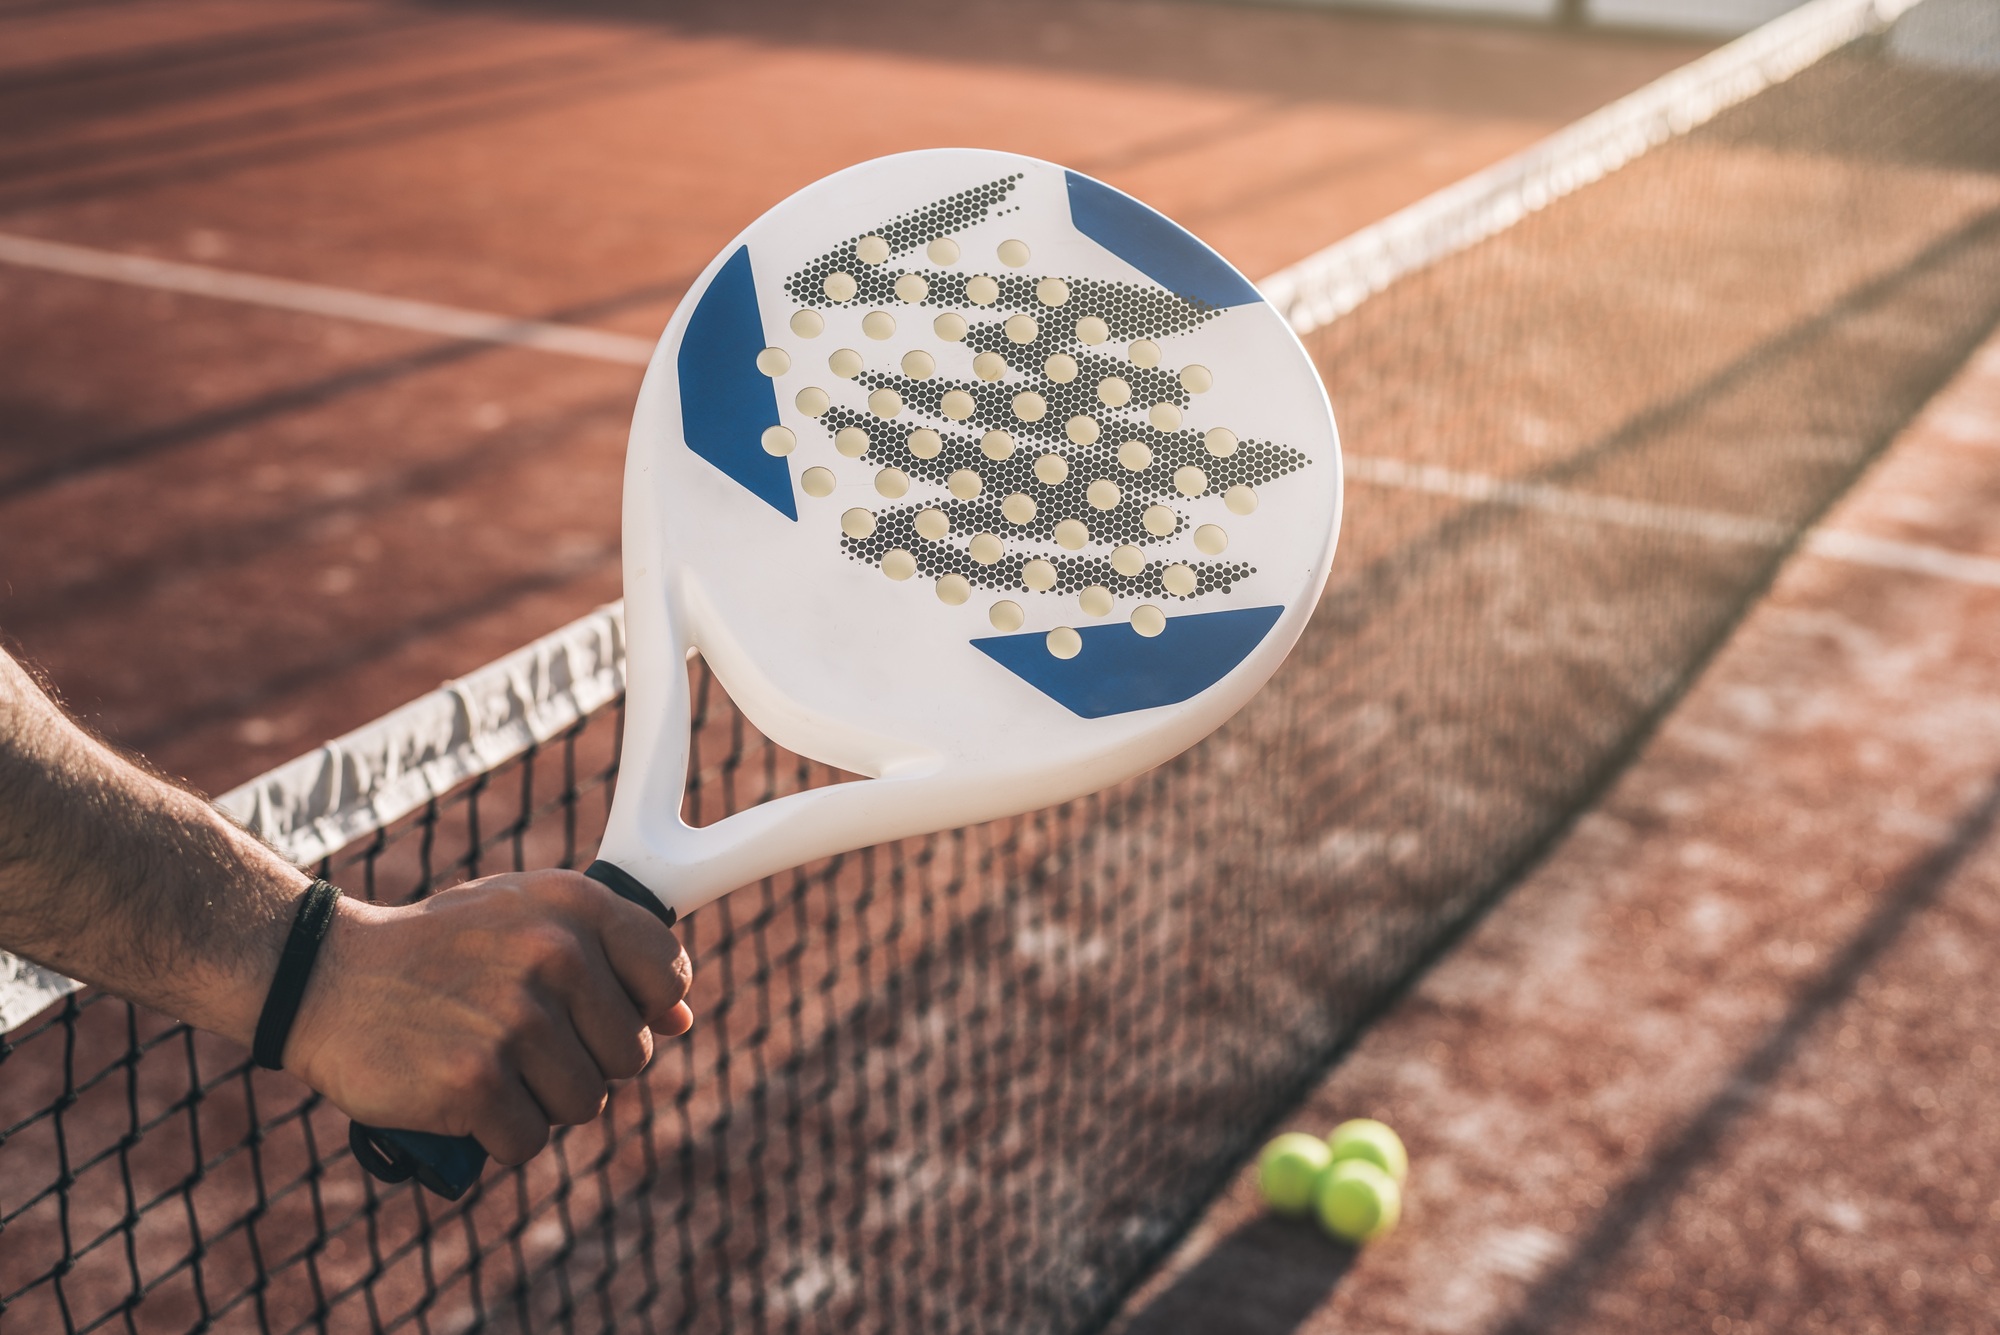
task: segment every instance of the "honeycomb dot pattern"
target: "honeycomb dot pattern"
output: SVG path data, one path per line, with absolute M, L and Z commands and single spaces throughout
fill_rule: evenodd
M 1158 340 L 1193 331 L 1221 312 L 1160 286 L 1035 271 L 1032 238 L 973 241 L 969 229 L 1005 215 L 1020 175 L 1009 175 L 911 210 L 830 248 L 783 281 L 794 331 L 819 328 L 819 311 L 856 308 L 876 329 L 894 322 L 889 355 L 850 375 L 868 407 L 835 402 L 816 418 L 825 454 L 857 460 L 871 478 L 889 470 L 908 487 L 873 510 L 870 525 L 829 513 L 824 522 L 847 555 L 954 606 L 980 590 L 993 600 L 993 625 L 1008 630 L 1020 624 L 1023 600 L 1063 599 L 1061 613 L 1040 619 L 1084 624 L 1120 605 L 1141 636 L 1160 633 L 1160 608 L 1227 592 L 1256 573 L 1252 565 L 1227 557 L 1228 527 L 1253 525 L 1256 492 L 1309 465 L 1304 452 L 1201 421 L 1195 400 L 1215 383 L 1209 367 L 1162 365 Z M 1201 522 L 1197 541 L 1188 503 L 1204 497 L 1227 500 L 1228 526 Z M 949 374 L 972 360 L 979 374 Z

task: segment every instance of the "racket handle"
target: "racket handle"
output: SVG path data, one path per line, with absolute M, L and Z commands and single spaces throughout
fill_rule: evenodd
M 349 1143 L 357 1161 L 369 1173 L 382 1182 L 394 1184 L 414 1179 L 423 1187 L 448 1200 L 458 1200 L 480 1178 L 489 1156 L 475 1139 L 404 1130 L 377 1128 L 354 1122 L 350 1124 Z M 610 862 L 597 860 L 584 873 L 623 898 L 652 912 L 671 928 L 677 915 L 635 878 Z

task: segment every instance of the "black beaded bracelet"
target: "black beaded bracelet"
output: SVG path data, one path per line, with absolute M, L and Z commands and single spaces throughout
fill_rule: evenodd
M 301 895 L 290 932 L 263 1007 L 255 1033 L 253 1056 L 257 1064 L 271 1070 L 283 1069 L 283 1052 L 318 954 L 332 922 L 340 890 L 324 879 L 316 879 Z

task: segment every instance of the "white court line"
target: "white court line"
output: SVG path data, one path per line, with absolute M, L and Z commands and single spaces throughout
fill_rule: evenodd
M 1928 576 L 1985 587 L 2000 588 L 2000 559 L 1970 555 L 1932 546 L 1900 542 L 1842 530 L 1814 529 L 1805 536 L 1801 549 L 1821 558 Z
M 1390 459 L 1345 455 L 1342 461 L 1347 480 L 1393 489 L 1429 493 L 1482 504 L 1510 505 L 1590 522 L 1773 548 L 1783 546 L 1791 535 L 1785 526 L 1744 516 L 1612 497 Z M 2000 560 L 1835 529 L 1813 528 L 1802 537 L 1799 551 L 1817 558 L 1918 575 L 2000 589 Z
M 0 232 L 0 261 L 40 270 L 394 327 L 455 338 L 517 346 L 628 365 L 646 365 L 654 349 L 652 340 L 574 326 L 523 319 L 352 290 L 95 249 Z M 1750 517 L 1594 494 L 1385 458 L 1349 455 L 1343 460 L 1349 479 L 1363 484 L 1449 496 L 1470 502 L 1530 508 L 1591 522 L 1681 534 L 1713 541 L 1780 547 L 1790 536 L 1783 526 Z M 1802 549 L 1823 558 L 2000 588 L 2000 562 L 1941 549 L 1817 529 L 1805 537 Z
M 1343 469 L 1348 480 L 1402 490 L 1426 492 L 1474 502 L 1530 508 L 1592 522 L 1682 534 L 1717 541 L 1776 547 L 1787 541 L 1790 532 L 1781 525 L 1749 517 L 1574 491 L 1544 484 L 1522 482 L 1386 458 L 1343 455 Z
M 519 346 L 578 357 L 642 366 L 650 360 L 655 340 L 569 325 L 513 317 L 341 288 L 52 242 L 20 235 L 0 233 L 0 261 L 40 270 L 386 326 L 461 339 Z

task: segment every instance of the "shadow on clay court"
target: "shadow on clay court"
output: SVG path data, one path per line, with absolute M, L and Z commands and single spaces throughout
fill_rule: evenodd
M 1536 1335 L 1579 1317 L 1599 1275 L 1615 1260 L 1647 1220 L 1683 1191 L 1691 1177 L 1720 1149 L 1731 1128 L 1759 1105 L 1768 1089 L 1783 1074 L 1812 1030 L 1855 992 L 1856 987 L 1919 915 L 1928 910 L 1966 862 L 2000 828 L 2000 778 L 1996 778 L 1943 843 L 1904 868 L 1878 907 L 1758 1047 L 1746 1057 L 1676 1139 L 1666 1143 L 1648 1167 L 1616 1192 L 1566 1263 L 1548 1272 L 1527 1291 L 1514 1317 L 1498 1335 Z
M 1288 12 L 1285 6 L 1204 6 L 1124 0 L 1021 0 L 1005 6 L 939 6 L 929 0 L 872 0 L 864 5 L 833 6 L 800 0 L 744 5 L 732 0 L 689 0 L 666 8 L 645 0 L 419 0 L 420 8 L 445 12 L 536 13 L 649 27 L 695 36 L 737 37 L 773 45 L 833 48 L 979 65 L 997 65 L 1254 93 L 1277 99 L 1332 100 L 1450 113 L 1535 117 L 1573 115 L 1558 81 L 1545 77 L 1584 49 L 1606 50 L 1660 42 L 1652 35 L 1569 32 L 1473 16 L 1444 27 L 1423 16 L 1367 12 Z M 1380 59 L 1389 46 L 1397 58 Z
M 1906 868 L 1879 907 L 1712 1099 L 1636 1178 L 1615 1194 L 1569 1260 L 1531 1287 L 1500 1335 L 1535 1335 L 1579 1316 L 1598 1275 L 1616 1258 L 1647 1220 L 1682 1191 L 1690 1178 L 1717 1151 L 1733 1124 L 1755 1110 L 1764 1093 L 1784 1072 L 1813 1028 L 1844 1002 L 1911 923 L 1931 905 L 1966 861 L 2000 829 L 2000 778 L 1996 780 L 1944 843 Z M 1351 1271 L 1359 1252 L 1321 1236 L 1310 1224 L 1265 1215 L 1241 1226 L 1135 1315 L 1120 1335 L 1282 1335 L 1301 1329 Z
M 1153 1300 L 1123 1329 L 1123 1335 L 1213 1335 L 1217 1332 L 1239 1332 L 1243 1335 L 1280 1335 L 1300 1329 L 1313 1311 L 1320 1307 L 1352 1267 L 1358 1254 L 1355 1248 L 1328 1239 L 1309 1223 L 1263 1216 L 1239 1228 Z

